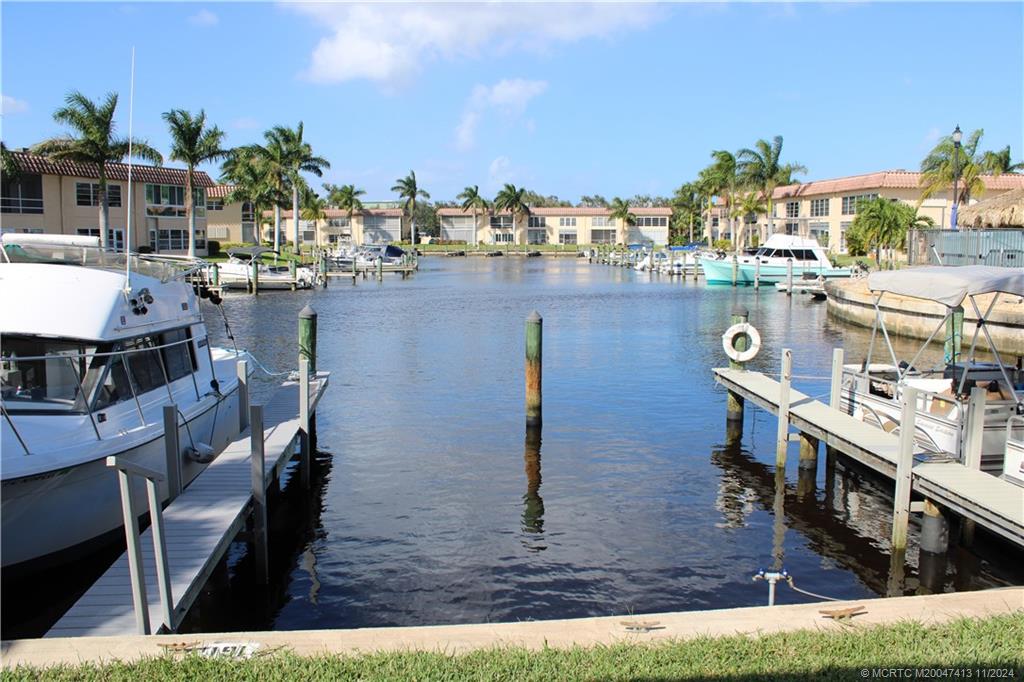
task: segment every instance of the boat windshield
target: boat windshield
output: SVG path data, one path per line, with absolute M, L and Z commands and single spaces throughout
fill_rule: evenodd
M 202 262 L 194 259 L 172 258 L 165 256 L 141 254 L 130 254 L 89 246 L 43 243 L 11 243 L 3 245 L 4 261 L 12 263 L 32 263 L 73 265 L 125 272 L 127 258 L 131 260 L 131 271 L 156 278 L 164 282 L 183 276 L 202 266 Z
M 89 371 L 89 355 L 96 352 L 97 348 L 78 341 L 4 336 L 0 369 L 0 391 L 5 409 L 72 413 L 84 411 L 86 402 L 84 396 L 86 376 Z

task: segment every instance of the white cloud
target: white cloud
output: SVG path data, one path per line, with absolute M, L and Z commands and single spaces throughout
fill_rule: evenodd
M 216 14 L 206 8 L 200 10 L 195 14 L 188 17 L 188 21 L 194 25 L 202 27 L 211 27 L 219 23 L 219 18 Z
M 357 79 L 375 80 L 386 87 L 393 87 L 410 79 L 423 65 L 435 60 L 505 53 L 514 50 L 541 51 L 557 43 L 567 43 L 589 38 L 614 38 L 651 25 L 664 14 L 664 9 L 653 4 L 541 3 L 349 4 L 312 3 L 285 5 L 311 17 L 317 25 L 327 27 L 330 33 L 319 41 L 312 53 L 309 66 L 302 75 L 315 82 L 334 83 Z
M 0 111 L 4 115 L 18 114 L 27 112 L 29 110 L 29 106 L 27 102 L 23 100 L 19 100 L 13 97 L 6 95 L 2 95 L 2 104 L 0 104 Z
M 546 91 L 549 84 L 545 81 L 527 80 L 518 78 L 502 80 L 492 86 L 476 85 L 467 100 L 464 113 L 455 131 L 457 148 L 463 151 L 471 149 L 475 142 L 475 133 L 484 114 L 488 109 L 494 109 L 511 118 L 517 118 L 523 114 L 530 100 Z M 530 133 L 535 127 L 534 121 Z
M 512 170 L 510 158 L 504 155 L 496 158 L 489 164 L 488 174 L 489 186 L 494 187 L 500 186 L 512 179 Z

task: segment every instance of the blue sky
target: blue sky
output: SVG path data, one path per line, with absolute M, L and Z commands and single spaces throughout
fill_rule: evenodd
M 166 153 L 169 144 L 160 113 L 172 108 L 204 109 L 233 145 L 258 141 L 267 126 L 305 122 L 307 140 L 333 164 L 323 180 L 362 186 L 370 199 L 389 199 L 394 179 L 413 169 L 434 199 L 451 199 L 468 183 L 492 194 L 505 181 L 576 201 L 581 194 L 629 196 L 640 193 L 668 195 L 708 163 L 711 149 L 736 150 L 777 134 L 785 137 L 784 158 L 808 166 L 807 180 L 894 168 L 914 169 L 938 137 L 955 127 L 985 129 L 983 149 L 1011 146 L 1015 161 L 1024 154 L 1024 7 L 1023 3 L 671 4 L 301 5 L 281 3 L 2 3 L 2 139 L 15 148 L 61 132 L 50 116 L 69 90 L 78 89 L 94 99 L 111 89 L 121 93 L 120 129 L 126 132 L 130 49 L 136 47 L 135 133 Z

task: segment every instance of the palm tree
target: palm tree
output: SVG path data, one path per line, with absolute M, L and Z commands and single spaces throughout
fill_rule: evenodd
M 254 213 L 257 245 L 262 243 L 261 226 L 263 221 L 262 212 L 265 208 L 278 207 L 286 198 L 276 185 L 277 180 L 269 163 L 258 147 L 247 146 L 236 148 L 229 153 L 222 167 L 221 182 L 233 185 L 233 189 L 226 198 L 227 203 L 246 202 L 251 203 Z
M 737 202 L 736 190 L 739 183 L 737 159 L 732 153 L 724 150 L 715 150 L 710 154 L 714 160 L 713 166 L 715 175 L 722 180 L 722 189 L 725 193 L 727 210 L 729 217 L 730 233 L 733 240 L 734 248 L 738 250 L 742 243 L 742 233 L 738 234 L 735 228 L 734 215 L 734 207 Z
M 205 112 L 201 110 L 195 117 L 188 111 L 177 109 L 166 112 L 161 116 L 169 127 L 172 144 L 169 159 L 186 163 L 185 194 L 185 208 L 189 231 L 188 257 L 196 258 L 195 212 L 193 188 L 195 167 L 200 164 L 217 160 L 225 156 L 227 152 L 221 146 L 225 134 L 216 126 L 206 128 Z
M 287 195 L 291 192 L 292 186 L 290 179 L 286 145 L 286 140 L 280 135 L 278 127 L 264 132 L 265 145 L 253 144 L 246 147 L 246 154 L 256 157 L 258 161 L 258 165 L 270 186 L 270 194 L 272 198 L 274 236 L 273 237 L 273 248 L 275 252 L 279 250 L 281 245 L 281 209 L 287 200 Z
M 431 196 L 424 190 L 418 187 L 415 172 L 410 169 L 410 173 L 405 177 L 396 180 L 396 185 L 391 188 L 391 191 L 398 193 L 400 198 L 404 200 L 403 209 L 410 217 L 411 223 L 411 243 L 413 251 L 415 252 L 416 236 L 415 213 L 417 196 L 428 200 Z
M 312 222 L 317 246 L 319 246 L 319 230 L 317 226 L 318 221 L 326 220 L 327 216 L 326 210 L 328 206 L 327 201 L 319 196 L 315 191 L 307 186 L 303 189 L 301 216 L 303 220 Z
M 12 181 L 17 179 L 20 175 L 20 168 L 16 159 L 14 156 L 2 141 L 0 141 L 0 171 L 7 180 Z
M 930 217 L 919 215 L 916 208 L 900 201 L 881 197 L 870 200 L 858 201 L 857 212 L 851 227 L 862 235 L 868 248 L 874 246 L 876 254 L 876 262 L 881 264 L 881 251 L 884 247 L 888 250 L 890 264 L 893 259 L 893 250 L 902 247 L 905 243 L 908 230 L 932 226 L 933 222 Z
M 364 190 L 358 189 L 352 184 L 340 186 L 325 183 L 324 187 L 328 192 L 328 202 L 341 210 L 346 211 L 348 217 L 350 233 L 351 235 L 353 217 L 355 212 L 363 210 L 363 206 L 358 197 L 365 194 Z
M 958 155 L 951 136 L 943 137 L 921 163 L 921 174 L 920 184 L 922 191 L 919 204 L 936 193 L 945 191 L 947 187 L 952 187 L 954 178 L 954 164 L 959 168 L 957 197 L 953 197 L 956 205 L 969 203 L 971 196 L 980 196 L 985 192 L 985 186 L 982 178 L 983 168 L 983 157 L 978 151 L 979 144 L 984 133 L 983 129 L 976 129 L 964 141 Z
M 748 220 L 752 215 L 756 223 L 757 216 L 766 213 L 766 205 L 760 191 L 751 191 L 744 193 L 736 204 L 733 214 L 740 219 L 741 227 L 740 232 L 745 238 L 745 227 Z M 741 245 L 744 241 L 740 239 L 736 242 Z
M 113 118 L 118 99 L 117 93 L 108 93 L 102 103 L 96 104 L 76 90 L 66 96 L 64 106 L 56 110 L 53 115 L 54 120 L 68 126 L 78 133 L 78 137 L 66 136 L 48 139 L 34 146 L 33 151 L 56 161 L 65 160 L 81 163 L 95 164 L 98 168 L 99 202 L 99 228 L 101 244 L 105 249 L 108 245 L 109 213 L 107 191 L 106 163 L 122 162 L 129 155 L 129 147 L 133 157 L 150 161 L 158 165 L 163 163 L 162 155 L 144 141 L 115 136 L 116 127 Z
M 792 174 L 808 172 L 805 166 L 795 163 L 781 164 L 781 154 L 783 143 L 783 137 L 777 134 L 770 143 L 762 138 L 757 141 L 754 149 L 744 148 L 737 153 L 738 169 L 745 184 L 760 189 L 766 201 L 768 226 L 767 230 L 770 235 L 774 231 L 773 194 L 775 187 L 793 183 Z
M 465 187 L 463 191 L 455 198 L 462 201 L 461 207 L 464 211 L 468 210 L 472 210 L 474 221 L 474 236 L 478 227 L 478 212 L 488 210 L 491 204 L 488 200 L 479 194 L 479 189 L 477 185 Z
M 610 216 L 614 219 L 622 220 L 624 240 L 628 241 L 628 227 L 636 224 L 636 218 L 632 211 L 632 207 L 628 201 L 624 200 L 619 197 L 614 197 L 609 204 Z
M 1024 170 L 1024 162 L 1012 163 L 1011 159 L 1010 146 L 1008 145 L 998 152 L 986 151 L 982 157 L 981 164 L 986 173 L 990 173 L 997 176 L 1005 173 L 1017 173 Z
M 282 162 L 285 175 L 291 187 L 292 203 L 293 240 L 296 254 L 302 253 L 299 236 L 299 204 L 300 190 L 304 183 L 301 173 L 306 172 L 321 177 L 324 169 L 330 169 L 330 164 L 326 159 L 314 155 L 311 145 L 303 140 L 304 125 L 301 120 L 295 130 L 282 126 L 276 126 L 271 130 L 268 139 L 273 139 L 275 144 L 279 144 L 283 152 Z
M 713 166 L 708 166 L 700 171 L 697 183 L 702 197 L 707 203 L 707 217 L 705 221 L 705 236 L 710 248 L 713 242 L 714 236 L 712 232 L 712 218 L 711 214 L 714 209 L 714 199 L 722 193 L 724 189 L 726 181 L 719 173 L 718 169 Z
M 515 233 L 517 222 L 517 215 L 521 213 L 527 216 L 530 212 L 530 207 L 525 199 L 529 192 L 526 188 L 516 188 L 512 183 L 506 183 L 496 196 L 493 202 L 493 206 L 496 211 L 509 211 L 512 216 L 513 235 Z
M 687 182 L 677 188 L 671 201 L 674 210 L 682 221 L 688 221 L 689 231 L 689 243 L 693 243 L 694 233 L 694 221 L 696 216 L 700 214 L 703 202 L 698 182 Z

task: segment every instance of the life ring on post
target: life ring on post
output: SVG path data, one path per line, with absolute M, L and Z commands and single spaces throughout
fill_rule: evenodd
M 759 351 L 761 344 L 761 339 L 759 333 L 755 327 L 748 323 L 738 323 L 729 327 L 724 333 L 722 337 L 723 348 L 727 356 L 735 362 L 744 363 L 753 359 Z M 745 335 L 748 339 L 748 346 L 746 350 L 740 351 L 735 346 L 736 340 Z

